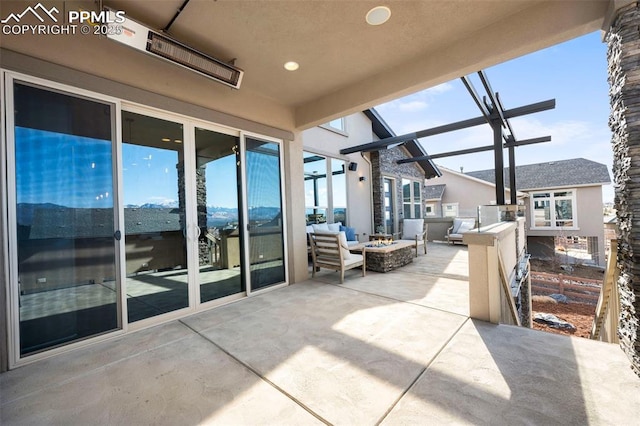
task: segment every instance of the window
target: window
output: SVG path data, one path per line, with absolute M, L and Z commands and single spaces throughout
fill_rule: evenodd
M 402 179 L 403 209 L 403 218 L 422 218 L 422 208 L 421 210 L 422 203 L 421 186 L 420 182 L 414 181 L 407 179 Z
M 564 191 L 543 192 L 531 193 L 532 228 L 577 228 L 575 212 L 575 190 L 562 190 Z
M 307 224 L 329 222 L 327 223 L 341 222 L 346 225 L 347 213 L 346 190 L 346 163 L 342 160 L 329 158 L 305 151 L 303 155 L 304 162 L 305 198 L 306 220 Z
M 425 206 L 425 216 L 429 217 L 430 216 L 436 216 L 436 204 L 434 203 L 426 203 Z
M 442 205 L 443 217 L 457 217 L 458 215 L 458 203 L 443 203 Z
M 321 127 L 335 132 L 346 136 L 347 134 L 346 118 L 342 117 L 333 120 L 320 126 Z

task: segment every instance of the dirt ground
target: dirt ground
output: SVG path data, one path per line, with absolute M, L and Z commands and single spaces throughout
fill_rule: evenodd
M 574 325 L 577 330 L 573 333 L 567 330 L 551 328 L 544 324 L 541 324 L 534 321 L 532 323 L 534 329 L 560 334 L 571 335 L 579 337 L 589 338 L 595 313 L 596 306 L 588 304 L 578 303 L 556 304 L 548 303 L 532 302 L 532 316 L 539 312 L 548 313 L 552 314 L 560 319 L 568 322 Z
M 588 304 L 571 302 L 565 304 L 557 303 L 559 304 L 532 302 L 532 318 L 537 312 L 550 313 L 557 317 L 574 325 L 577 329 L 574 333 L 564 330 L 551 328 L 546 325 L 533 322 L 533 328 L 554 333 L 589 338 L 590 333 L 595 313 L 596 306 Z M 555 262 L 531 259 L 531 270 L 539 272 L 557 273 L 591 279 L 598 279 L 602 280 L 604 276 L 604 270 L 580 264 L 572 265 L 573 271 L 569 272 L 562 269 L 559 262 Z

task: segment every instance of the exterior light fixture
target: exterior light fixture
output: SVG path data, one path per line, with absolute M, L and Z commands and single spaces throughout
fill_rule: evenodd
M 364 182 L 366 181 L 366 177 L 365 176 L 361 176 L 360 178 L 359 176 L 359 180 L 360 182 Z
M 299 64 L 297 62 L 293 61 L 289 61 L 284 64 L 284 68 L 289 71 L 295 71 L 299 68 Z
M 389 7 L 383 6 L 378 6 L 373 8 L 367 12 L 366 17 L 366 22 L 370 25 L 374 26 L 381 25 L 388 21 L 391 15 L 391 11 Z

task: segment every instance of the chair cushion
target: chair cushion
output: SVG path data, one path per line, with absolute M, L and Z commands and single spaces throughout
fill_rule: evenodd
M 314 230 L 312 225 L 308 225 L 307 227 L 306 225 L 306 233 L 314 233 Z
M 462 233 L 470 230 L 474 228 L 475 223 L 471 223 L 470 221 L 463 221 L 459 228 L 457 233 Z
M 323 223 L 319 224 L 312 224 L 312 225 L 314 232 L 328 232 L 329 230 L 328 224 L 326 223 Z
M 344 261 L 344 265 L 347 266 L 349 266 L 355 263 L 362 262 L 363 262 L 363 256 L 359 254 L 354 254 L 352 253 L 349 259 Z
M 357 241 L 356 235 L 355 228 L 351 227 L 346 227 L 341 225 L 340 227 L 340 231 L 344 231 L 345 232 L 347 241 Z
M 467 218 L 468 219 L 459 218 L 455 218 L 453 222 L 453 228 L 451 232 L 453 234 L 459 234 L 459 233 L 467 231 L 474 228 L 475 226 L 475 219 Z M 464 224 L 465 228 L 464 230 L 459 229 L 464 225 L 462 224 Z
M 418 239 L 422 239 L 422 234 L 424 231 L 424 219 L 404 219 L 403 224 L 403 234 L 402 239 L 411 239 L 415 240 L 418 235 Z
M 337 232 L 341 231 L 342 223 L 340 222 L 336 222 L 338 223 L 327 224 L 329 231 L 336 232 Z
M 350 253 L 348 244 L 346 238 L 345 232 L 338 232 L 341 249 L 341 253 L 344 260 L 348 260 L 351 259 L 352 254 Z

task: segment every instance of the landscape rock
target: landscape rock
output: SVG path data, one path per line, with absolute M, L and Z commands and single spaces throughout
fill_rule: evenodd
M 545 324 L 551 328 L 566 329 L 571 331 L 575 331 L 576 327 L 572 324 L 562 320 L 556 317 L 555 315 L 546 313 L 536 313 L 534 317 L 534 321 L 540 323 Z
M 568 303 L 568 299 L 565 295 L 559 294 L 555 294 L 555 293 L 548 296 L 552 298 L 555 300 L 559 303 Z

